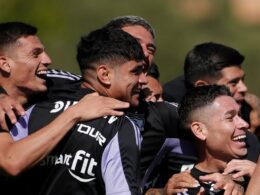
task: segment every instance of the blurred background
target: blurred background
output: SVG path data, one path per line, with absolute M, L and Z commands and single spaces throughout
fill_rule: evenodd
M 155 56 L 155 60 L 159 67 L 161 75 L 161 81 L 163 84 L 183 73 L 183 64 L 186 53 L 199 43 L 212 41 L 225 44 L 235 48 L 241 52 L 246 58 L 243 65 L 246 75 L 246 83 L 251 91 L 260 97 L 260 1 L 256 0 L 146 0 L 57 0 L 46 0 L 42 1 L 28 0 L 24 1 L 20 0 L 0 0 L 0 22 L 13 21 L 21 21 L 26 22 L 38 27 L 38 34 L 45 46 L 53 62 L 52 67 L 69 71 L 79 74 L 79 70 L 75 59 L 76 53 L 76 46 L 81 35 L 86 34 L 90 31 L 100 27 L 116 16 L 125 15 L 136 15 L 144 17 L 155 28 L 156 32 L 157 52 Z

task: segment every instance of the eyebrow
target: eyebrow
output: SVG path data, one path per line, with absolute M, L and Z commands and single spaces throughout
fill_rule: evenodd
M 230 110 L 224 113 L 225 116 L 230 115 L 234 116 L 238 113 L 237 112 L 234 108 L 233 110 Z
M 31 51 L 32 55 L 33 54 L 36 52 L 39 54 L 43 52 L 44 50 L 44 48 L 42 48 L 36 47 L 38 48 L 33 48 Z

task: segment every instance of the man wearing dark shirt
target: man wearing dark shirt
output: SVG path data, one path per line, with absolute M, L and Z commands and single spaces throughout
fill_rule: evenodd
M 205 194 L 229 194 L 230 192 L 224 192 L 224 190 L 218 190 L 214 188 L 214 182 L 203 182 L 198 179 L 202 176 L 212 173 L 221 173 L 225 170 L 227 163 L 233 159 L 241 159 L 247 154 L 246 137 L 246 132 L 249 126 L 247 122 L 242 119 L 239 115 L 240 111 L 240 107 L 231 96 L 227 88 L 223 86 L 213 85 L 209 85 L 207 86 L 200 86 L 192 89 L 186 94 L 181 102 L 179 110 L 180 121 L 182 128 L 190 133 L 194 140 L 194 142 L 198 152 L 198 160 L 190 172 L 192 176 L 200 181 L 200 184 L 196 189 L 192 188 L 188 189 L 189 190 L 183 194 L 197 194 L 201 187 L 205 189 Z M 238 191 L 238 194 L 243 194 L 243 191 Z M 239 181 L 243 181 L 242 177 Z
M 73 194 L 77 193 L 98 194 L 111 194 L 115 193 L 128 194 L 137 194 L 141 193 L 139 184 L 140 180 L 138 164 L 139 164 L 140 130 L 126 117 L 115 117 L 114 116 L 101 118 L 87 122 L 78 123 L 62 142 L 57 147 L 36 169 L 43 169 L 43 165 L 50 166 L 47 182 L 42 189 L 41 194 L 49 194 L 66 193 Z M 75 85 L 75 92 L 72 86 L 64 87 L 65 91 L 60 90 L 59 94 L 55 93 L 44 101 L 39 103 L 27 110 L 27 114 L 18 121 L 23 124 L 26 122 L 27 126 L 22 125 L 23 129 L 18 123 L 12 130 L 12 136 L 21 138 L 19 132 L 29 130 L 29 134 L 35 130 L 46 124 L 76 102 L 86 94 L 96 91 L 103 95 L 126 101 L 134 107 L 138 106 L 139 102 L 139 95 L 142 85 L 146 83 L 145 70 L 145 58 L 138 42 L 130 35 L 120 30 L 116 30 L 100 29 L 89 34 L 88 36 L 82 37 L 78 47 L 77 58 L 83 77 L 83 82 Z M 50 160 L 54 157 L 54 161 Z
M 198 86 L 208 84 L 222 84 L 227 86 L 230 90 L 232 95 L 241 106 L 242 117 L 250 124 L 252 119 L 250 117 L 250 113 L 253 109 L 257 110 L 255 104 L 260 101 L 255 98 L 255 102 L 249 101 L 244 97 L 249 96 L 247 87 L 244 82 L 244 71 L 242 68 L 242 64 L 244 60 L 244 56 L 237 51 L 233 48 L 217 43 L 211 42 L 207 42 L 195 46 L 186 56 L 184 66 L 184 75 L 180 76 L 173 80 L 165 84 L 163 88 L 163 97 L 166 101 L 173 102 L 180 102 L 182 98 L 190 87 Z M 254 125 L 250 128 L 254 130 L 258 127 Z

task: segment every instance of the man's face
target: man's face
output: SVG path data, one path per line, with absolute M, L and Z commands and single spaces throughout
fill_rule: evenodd
M 147 80 L 145 75 L 146 71 L 144 68 L 145 66 L 143 62 L 129 61 L 121 65 L 118 65 L 112 69 L 111 80 L 111 86 L 109 90 L 109 96 L 124 101 L 129 102 L 131 106 L 135 106 L 134 107 L 139 105 L 139 100 L 140 92 L 142 88 L 142 85 L 146 84 Z
M 162 87 L 159 81 L 151 76 L 147 76 L 147 81 L 148 81 L 146 85 L 144 85 L 142 90 L 143 92 L 144 97 L 146 101 L 150 101 L 154 102 L 163 101 L 162 96 Z
M 246 131 L 249 126 L 239 115 L 239 106 L 233 98 L 229 96 L 221 96 L 216 98 L 212 105 L 207 106 L 202 112 L 203 119 L 202 119 L 206 129 L 206 146 L 209 154 L 215 158 L 223 160 L 226 162 L 234 158 L 240 158 L 247 154 L 247 149 L 245 141 L 246 135 Z
M 156 52 L 156 48 L 154 39 L 152 36 L 152 34 L 143 27 L 139 25 L 135 25 L 131 26 L 127 26 L 122 28 L 122 30 L 128 33 L 137 39 L 141 46 L 146 57 L 149 62 L 149 64 L 151 64 L 153 60 L 155 52 Z
M 244 76 L 245 76 L 244 72 L 240 67 L 236 66 L 230 66 L 232 67 L 227 67 L 221 70 L 221 73 L 222 77 L 218 80 L 216 84 L 223 85 L 227 86 L 235 100 L 239 103 L 244 100 L 245 96 L 245 94 L 247 91 L 247 87 L 244 82 Z
M 43 92 L 47 90 L 46 83 L 44 78 L 46 74 L 48 64 L 51 64 L 51 60 L 44 50 L 44 47 L 40 41 L 37 36 L 25 36 L 27 37 L 22 37 L 18 39 L 16 45 L 10 49 L 9 48 L 8 55 L 8 61 L 11 69 L 10 74 L 10 82 L 20 90 L 30 95 L 34 93 Z

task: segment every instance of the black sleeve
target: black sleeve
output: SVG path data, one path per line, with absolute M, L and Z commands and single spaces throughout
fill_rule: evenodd
M 150 126 L 155 129 L 154 130 L 163 132 L 167 138 L 173 137 L 177 137 L 177 132 L 179 120 L 177 109 L 178 105 L 174 103 L 162 102 L 157 102 L 155 103 L 150 103 L 149 108 L 149 113 L 147 117 L 147 122 L 152 125 Z
M 246 141 L 248 150 L 247 154 L 246 159 L 254 162 L 257 162 L 259 155 L 260 148 L 260 144 L 257 137 L 254 134 L 249 131 L 248 130 L 246 134 L 247 136 Z
M 142 133 L 143 139 L 142 143 L 141 158 L 141 176 L 143 177 L 151 163 L 153 162 L 157 154 L 160 150 L 164 143 L 167 137 L 177 137 L 176 121 L 177 121 L 176 117 L 176 113 L 172 105 L 165 102 L 158 102 L 156 103 L 152 103 L 146 104 L 145 112 L 145 119 L 144 130 Z
M 48 90 L 46 94 L 46 97 L 49 98 L 56 98 L 58 93 L 59 95 L 63 93 L 64 95 L 70 93 L 71 93 L 77 89 L 78 89 L 78 87 L 81 82 L 81 76 L 73 74 L 72 73 L 60 70 L 53 69 L 49 69 L 47 75 L 46 81 L 47 81 Z
M 163 85 L 163 97 L 165 101 L 174 102 L 180 102 L 186 92 L 186 88 L 184 78 L 184 76 L 182 75 L 172 80 L 167 83 Z

